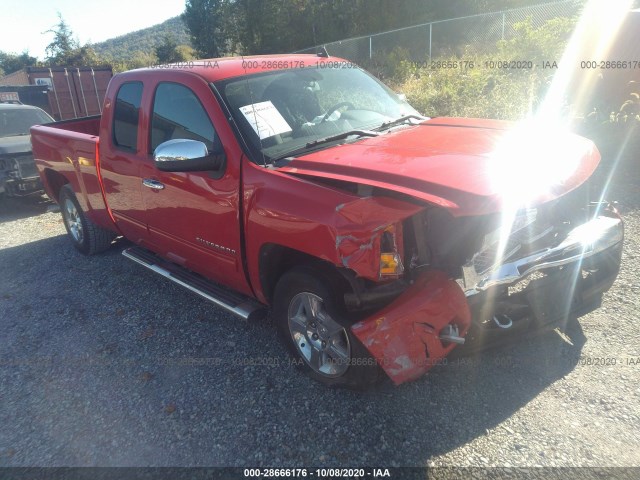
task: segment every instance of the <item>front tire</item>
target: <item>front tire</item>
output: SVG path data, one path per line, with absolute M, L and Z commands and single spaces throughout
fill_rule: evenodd
M 274 315 L 280 335 L 287 346 L 296 363 L 310 376 L 323 384 L 361 389 L 369 387 L 379 381 L 379 368 L 376 362 L 352 332 L 338 296 L 330 287 L 330 281 L 318 271 L 309 267 L 297 267 L 284 274 L 277 284 L 274 297 Z
M 70 238 L 74 246 L 82 253 L 86 255 L 92 255 L 107 250 L 110 246 L 116 234 L 110 230 L 97 226 L 87 218 L 79 204 L 70 186 L 66 185 L 60 190 L 59 203 L 65 227 Z

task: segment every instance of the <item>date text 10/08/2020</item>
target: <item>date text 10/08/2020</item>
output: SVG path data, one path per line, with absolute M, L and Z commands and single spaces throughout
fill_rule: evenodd
M 386 468 L 317 468 L 313 469 L 305 468 L 248 468 L 244 470 L 244 478 L 305 478 L 309 477 L 322 478 L 361 478 L 392 478 L 390 470 Z

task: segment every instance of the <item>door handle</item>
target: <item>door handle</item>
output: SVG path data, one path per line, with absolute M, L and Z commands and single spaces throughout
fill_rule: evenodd
M 142 180 L 142 184 L 145 186 L 155 190 L 160 190 L 164 189 L 165 185 L 160 182 L 156 180 L 146 178 Z

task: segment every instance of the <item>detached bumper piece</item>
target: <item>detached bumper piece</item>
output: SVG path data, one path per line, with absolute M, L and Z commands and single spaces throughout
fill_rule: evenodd
M 399 384 L 420 377 L 434 366 L 442 363 L 442 359 L 447 356 L 456 345 L 462 342 L 471 322 L 471 314 L 463 292 L 457 283 L 441 272 L 431 271 L 422 275 L 401 295 L 389 305 L 373 316 L 353 325 L 352 331 L 368 350 L 395 384 Z

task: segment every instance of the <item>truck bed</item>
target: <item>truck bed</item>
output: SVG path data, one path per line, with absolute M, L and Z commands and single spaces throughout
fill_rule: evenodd
M 101 118 L 101 115 L 96 115 L 94 116 L 85 117 L 69 120 L 64 120 L 48 124 L 47 127 L 50 127 L 64 130 L 78 133 L 82 133 L 98 137 Z
M 46 192 L 54 200 L 58 200 L 60 190 L 66 183 L 71 184 L 81 206 L 91 220 L 100 225 L 107 225 L 111 224 L 101 186 L 99 170 L 98 138 L 100 115 L 52 123 L 45 126 L 35 126 L 31 128 L 31 140 L 35 162 Z

